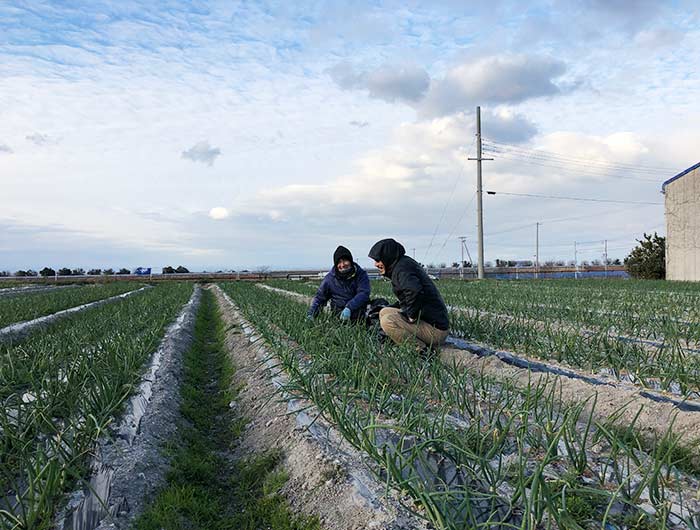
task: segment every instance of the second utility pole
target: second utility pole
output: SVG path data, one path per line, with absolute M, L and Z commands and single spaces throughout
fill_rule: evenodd
M 538 221 L 536 224 L 536 243 L 535 266 L 535 278 L 538 279 L 539 277 L 539 227 L 540 223 Z
M 477 154 L 477 158 L 468 158 L 468 160 L 476 160 L 477 164 L 477 217 L 478 239 L 478 279 L 484 279 L 484 252 L 483 229 L 482 179 L 482 160 L 494 160 L 491 158 L 482 158 L 482 144 L 481 129 L 480 106 L 476 106 L 476 128 Z
M 458 239 L 460 240 L 461 259 L 460 268 L 460 280 L 464 280 L 464 252 L 466 237 L 461 235 Z

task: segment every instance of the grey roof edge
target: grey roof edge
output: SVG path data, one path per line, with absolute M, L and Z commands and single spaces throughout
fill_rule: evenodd
M 700 161 L 698 163 L 690 167 L 667 180 L 662 184 L 662 192 L 666 192 L 665 191 L 666 186 L 670 183 L 699 168 L 700 168 Z

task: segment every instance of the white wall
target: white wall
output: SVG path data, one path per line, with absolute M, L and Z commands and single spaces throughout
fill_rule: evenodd
M 665 189 L 665 203 L 667 234 L 666 257 L 666 278 L 670 280 L 700 281 L 700 167 L 668 184 Z

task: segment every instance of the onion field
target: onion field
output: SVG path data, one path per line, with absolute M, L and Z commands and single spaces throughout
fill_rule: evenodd
M 700 288 L 692 285 L 673 284 L 664 290 L 662 282 L 629 282 L 594 280 L 559 280 L 555 282 L 473 282 L 443 281 L 439 283 L 440 290 L 451 311 L 451 327 L 454 335 L 493 347 L 510 349 L 519 354 L 562 363 L 594 373 L 604 373 L 642 386 L 676 393 L 684 397 L 700 397 L 700 309 Z M 314 284 L 280 280 L 271 282 L 273 286 L 308 295 L 315 293 Z M 393 299 L 389 282 L 373 282 L 373 296 Z
M 35 292 L 4 294 L 0 294 L 0 329 L 18 322 L 30 320 L 73 307 L 125 293 L 139 288 L 141 285 L 131 282 L 118 282 L 109 284 L 79 286 L 67 288 L 61 287 L 50 290 Z
M 18 343 L 0 344 L 0 446 L 0 491 L 3 497 L 0 516 L 5 528 L 48 528 L 55 510 L 62 504 L 62 495 L 85 478 L 91 452 L 98 437 L 123 409 L 126 399 L 135 389 L 146 361 L 159 342 L 165 327 L 174 317 L 190 296 L 192 285 L 170 284 L 152 288 L 136 296 L 70 316 Z M 116 283 L 102 293 L 106 296 L 129 288 Z M 44 295 L 49 298 L 42 309 L 55 302 L 53 293 Z M 70 290 L 71 295 L 77 294 L 80 302 L 86 301 L 85 294 Z
M 606 529 L 700 529 L 700 285 L 665 282 L 586 280 L 436 282 L 450 311 L 450 337 L 437 356 L 425 359 L 410 348 L 380 341 L 377 329 L 342 323 L 325 311 L 313 323 L 306 320 L 308 305 L 319 283 L 270 279 L 263 283 L 237 281 L 198 286 L 178 281 L 151 286 L 117 283 L 0 296 L 0 328 L 104 299 L 32 329 L 25 337 L 0 340 L 0 529 L 97 528 L 263 528 Z M 394 301 L 390 282 L 372 281 L 372 297 Z M 98 480 L 109 467 L 107 488 Z

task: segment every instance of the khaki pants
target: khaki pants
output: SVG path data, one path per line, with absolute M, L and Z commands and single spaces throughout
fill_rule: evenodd
M 421 349 L 427 346 L 433 348 L 437 349 L 439 345 L 444 343 L 449 333 L 449 330 L 441 330 L 425 322 L 413 323 L 408 322 L 401 313 L 399 309 L 391 307 L 382 308 L 379 314 L 380 325 L 383 331 L 397 344 L 414 343 L 417 349 Z

